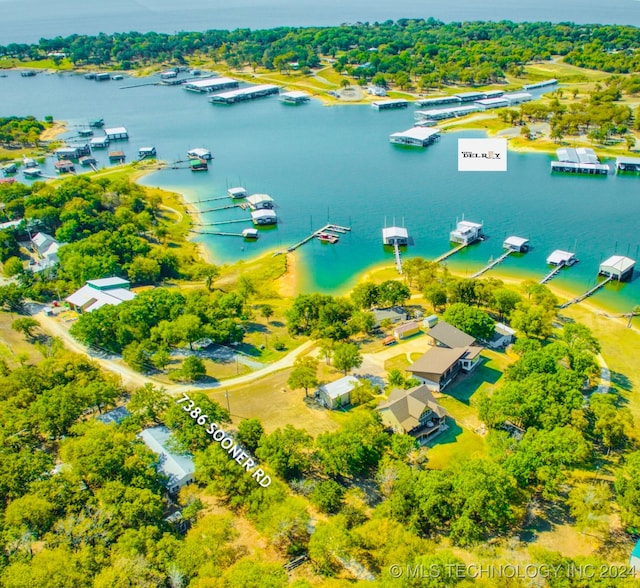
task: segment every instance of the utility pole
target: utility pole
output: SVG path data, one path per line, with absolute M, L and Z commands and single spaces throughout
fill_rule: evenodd
M 225 397 L 227 402 L 227 406 L 229 414 L 231 414 L 230 407 L 229 394 L 228 390 L 225 390 Z

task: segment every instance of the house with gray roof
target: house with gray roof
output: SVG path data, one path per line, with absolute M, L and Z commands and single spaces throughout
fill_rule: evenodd
M 474 345 L 462 348 L 432 347 L 406 369 L 411 375 L 431 390 L 441 392 L 457 377 L 460 372 L 469 372 L 475 369 L 481 360 L 480 353 L 483 349 Z
M 436 325 L 429 329 L 427 335 L 431 345 L 453 349 L 456 348 L 463 348 L 471 346 L 475 343 L 475 339 L 471 336 L 444 321 L 439 321 Z

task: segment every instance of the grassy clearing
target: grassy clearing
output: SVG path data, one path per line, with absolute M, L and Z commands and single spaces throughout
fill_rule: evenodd
M 34 364 L 42 360 L 42 355 L 34 345 L 29 343 L 22 334 L 15 331 L 10 327 L 13 321 L 23 317 L 17 313 L 0 312 L 0 359 L 5 361 L 10 368 L 15 368 L 20 366 L 19 357 L 26 363 Z M 33 333 L 37 335 L 38 331 L 36 329 Z
M 459 463 L 471 459 L 485 455 L 486 451 L 486 443 L 484 438 L 461 426 L 452 419 L 448 419 L 448 429 L 439 435 L 428 444 L 429 449 L 427 454 L 428 458 L 428 468 L 433 469 L 443 469 L 454 463 Z
M 393 369 L 398 369 L 403 373 L 410 364 L 408 359 L 406 353 L 402 353 L 389 359 L 384 362 L 384 368 L 387 372 Z
M 291 424 L 306 431 L 315 436 L 322 432 L 336 430 L 341 417 L 335 418 L 336 414 L 321 407 L 312 398 L 306 399 L 303 390 L 290 390 L 286 383 L 291 370 L 287 369 L 266 376 L 255 382 L 229 388 L 229 403 L 234 425 L 247 418 L 256 418 L 260 419 L 266 431 L 271 432 L 277 428 Z M 227 403 L 224 389 L 217 389 L 208 392 L 211 398 L 226 407 Z

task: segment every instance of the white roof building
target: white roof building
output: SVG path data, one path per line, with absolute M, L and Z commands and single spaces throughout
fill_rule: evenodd
M 558 265 L 562 264 L 567 265 L 571 265 L 577 261 L 574 253 L 561 250 L 555 250 L 548 256 L 546 262 L 551 265 Z
M 135 297 L 135 293 L 129 290 L 130 282 L 121 278 L 114 277 L 89 281 L 81 288 L 69 296 L 65 299 L 69 304 L 81 312 L 91 312 L 103 306 L 108 305 L 116 306 L 125 301 L 131 300 Z
M 184 84 L 184 89 L 197 92 L 214 92 L 221 89 L 238 87 L 239 83 L 237 80 L 227 77 L 212 77 L 193 81 Z
M 245 188 L 243 187 L 232 187 L 227 190 L 228 195 L 232 198 L 235 199 L 243 198 L 247 196 L 247 192 Z
M 325 385 L 319 387 L 318 392 L 319 399 L 325 407 L 331 409 L 350 404 L 350 393 L 360 382 L 355 376 L 346 376 L 345 377 Z
M 407 245 L 409 238 L 408 230 L 403 227 L 392 226 L 394 227 L 386 227 L 382 229 L 383 241 L 383 245 L 393 245 L 395 242 L 399 245 Z
M 402 132 L 397 132 L 390 135 L 389 139 L 391 143 L 415 146 L 425 147 L 437 140 L 440 136 L 440 129 L 436 128 L 431 128 L 419 126 L 415 126 Z
M 159 471 L 168 477 L 167 488 L 170 493 L 174 493 L 187 484 L 193 481 L 195 469 L 194 463 L 191 455 L 187 454 L 180 454 L 170 449 L 169 446 L 172 436 L 171 432 L 166 426 L 159 426 L 143 430 L 139 435 L 143 442 L 155 453 L 159 455 Z
M 599 273 L 607 276 L 611 276 L 621 281 L 624 281 L 632 276 L 634 267 L 636 262 L 632 259 L 625 256 L 618 255 L 614 255 L 602 262 L 599 267 Z
M 264 208 L 252 211 L 251 214 L 252 220 L 255 225 L 260 225 L 277 224 L 277 215 L 275 211 L 271 209 Z
M 472 243 L 479 239 L 483 236 L 483 224 L 463 220 L 458 222 L 456 227 L 457 228 L 450 232 L 450 241 L 467 245 Z
M 272 197 L 267 194 L 252 194 L 245 199 L 249 205 L 252 210 L 266 209 L 272 209 L 274 206 L 274 201 Z
M 528 250 L 529 246 L 529 240 L 527 239 L 516 236 L 509 236 L 503 243 L 503 248 L 518 252 L 524 252 Z

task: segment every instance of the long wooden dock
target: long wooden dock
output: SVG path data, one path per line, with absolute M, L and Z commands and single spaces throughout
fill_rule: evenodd
M 509 249 L 497 258 L 475 273 L 471 277 L 472 279 L 480 276 L 491 269 L 499 264 L 510 255 L 514 251 Z
M 207 223 L 202 223 L 194 224 L 194 226 L 215 226 L 225 224 L 227 224 L 245 222 L 250 222 L 253 220 L 250 218 L 246 218 L 244 219 L 226 220 Z
M 214 235 L 234 237 L 244 237 L 243 233 L 224 232 L 214 231 L 207 231 L 191 230 L 190 232 L 195 234 L 210 235 Z
M 235 208 L 242 208 L 244 207 L 240 204 L 229 204 L 231 205 L 226 205 L 224 206 L 205 209 L 198 210 L 197 212 L 198 214 L 218 211 L 230 209 Z
M 579 296 L 561 305 L 559 309 L 563 309 L 573 304 L 578 303 L 587 298 L 606 285 L 610 281 L 613 279 L 613 276 L 608 276 L 607 278 Z
M 555 276 L 567 265 L 563 262 L 559 264 L 551 271 L 541 280 L 540 280 L 539 284 L 545 284 L 547 283 L 555 277 Z
M 403 273 L 401 254 L 398 243 L 396 242 L 393 243 L 396 266 L 396 268 L 399 274 Z
M 330 223 L 315 231 L 303 239 L 299 241 L 293 245 L 287 248 L 286 252 L 291 252 L 300 247 L 311 240 L 316 237 L 321 233 L 329 231 L 330 232 L 344 234 L 351 230 L 351 228 L 333 224 Z
M 449 257 L 460 251 L 466 247 L 468 246 L 465 244 L 461 244 L 456 247 L 452 249 L 441 255 L 434 260 L 434 263 L 439 263 L 445 260 Z
M 215 197 L 199 200 L 198 201 L 199 204 L 209 202 L 223 200 L 228 200 L 229 196 L 221 196 L 219 197 Z

